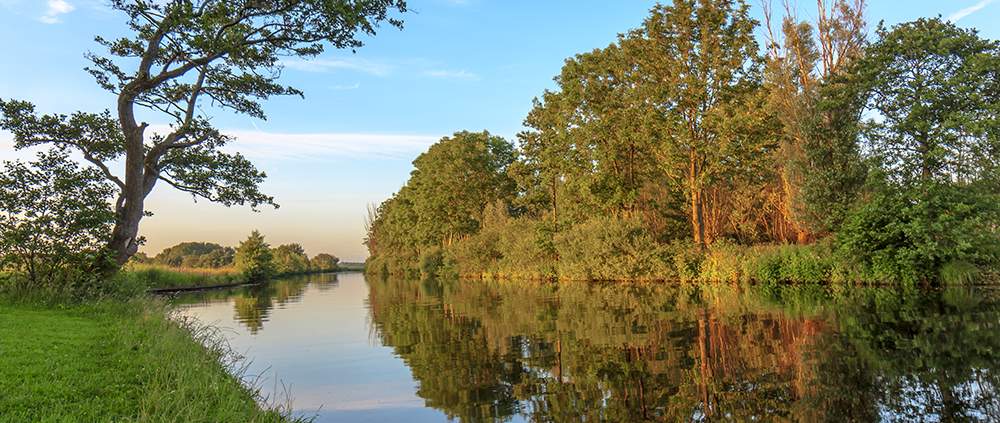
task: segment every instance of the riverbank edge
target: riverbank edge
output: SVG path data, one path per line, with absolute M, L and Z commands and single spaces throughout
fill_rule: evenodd
M 143 284 L 132 275 L 124 274 L 114 278 L 112 292 L 93 296 L 52 288 L 0 292 L 0 370 L 3 418 L 13 421 L 72 421 L 88 416 L 103 420 L 154 421 L 219 421 L 300 422 L 308 419 L 293 416 L 288 392 L 264 393 L 254 375 L 247 375 L 244 359 L 231 349 L 219 329 L 203 322 L 178 318 L 164 300 L 145 295 Z
M 649 244 L 641 246 L 617 245 L 602 249 L 560 248 L 551 253 L 505 254 L 495 251 L 479 251 L 463 242 L 452 246 L 426 248 L 422 251 L 374 255 L 366 261 L 366 273 L 410 277 L 455 277 L 459 278 L 567 281 L 628 281 L 706 283 L 752 283 L 859 284 L 892 285 L 922 283 L 1000 285 L 1000 270 L 995 266 L 978 266 L 966 261 L 953 261 L 940 265 L 935 275 L 909 275 L 903 269 L 860 263 L 837 253 L 829 242 L 803 246 L 793 244 L 748 246 L 725 242 L 716 243 L 700 250 L 684 244 Z
M 153 293 L 191 290 L 192 291 L 233 287 L 251 284 L 243 274 L 231 268 L 217 269 L 203 269 L 175 268 L 158 266 L 129 264 L 123 271 L 145 281 L 148 285 L 148 292 Z M 357 271 L 351 268 L 312 270 L 304 272 L 286 273 L 277 274 L 273 278 L 329 273 L 335 273 Z

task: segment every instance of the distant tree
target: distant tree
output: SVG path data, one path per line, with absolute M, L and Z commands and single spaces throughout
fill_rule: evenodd
M 214 250 L 206 254 L 199 256 L 196 268 L 205 268 L 216 269 L 231 266 L 233 262 L 235 251 L 232 247 L 224 247 L 223 248 Z
M 199 260 L 203 256 L 219 250 L 223 250 L 227 248 L 215 243 L 197 242 L 183 242 L 165 249 L 154 257 L 154 263 L 165 266 L 176 267 L 199 267 Z
M 281 245 L 273 250 L 273 266 L 278 274 L 297 274 L 304 273 L 309 270 L 310 263 L 306 254 L 303 248 L 299 243 Z
M 327 253 L 319 253 L 310 260 L 311 269 L 325 271 L 334 270 L 338 269 L 338 265 L 341 259 Z
M 152 259 L 151 259 L 143 252 L 138 252 L 132 256 L 129 261 L 131 263 L 137 263 L 141 264 L 150 263 Z
M 0 176 L 0 265 L 8 277 L 23 278 L 27 285 L 67 279 L 78 272 L 92 271 L 97 263 L 102 246 L 109 239 L 114 213 L 109 202 L 113 189 L 95 169 L 81 169 L 61 151 L 38 152 L 38 160 L 30 163 L 3 161 L 4 169 Z
M 274 276 L 275 271 L 273 261 L 273 253 L 258 230 L 254 230 L 245 241 L 241 242 L 236 251 L 233 263 L 236 269 L 242 272 L 250 282 L 258 282 L 266 280 Z
M 258 101 L 277 95 L 303 95 L 299 90 L 275 83 L 281 72 L 280 58 L 291 56 L 310 58 L 322 53 L 326 44 L 339 49 L 360 47 L 359 33 L 371 36 L 382 21 L 400 29 L 403 23 L 387 15 L 392 8 L 404 13 L 408 9 L 404 0 L 285 0 L 277 1 L 243 0 L 222 1 L 208 0 L 111 0 L 109 6 L 128 15 L 128 25 L 137 35 L 115 40 L 95 39 L 111 53 L 107 56 L 87 53 L 93 67 L 87 68 L 100 86 L 117 95 L 117 112 L 38 116 L 30 102 L 0 100 L 0 128 L 12 131 L 17 149 L 46 143 L 76 150 L 120 190 L 115 205 L 115 225 L 106 247 L 116 254 L 111 262 L 121 266 L 138 250 L 138 225 L 144 213 L 144 200 L 159 180 L 178 189 L 223 204 L 273 205 L 273 199 L 257 189 L 266 176 L 239 154 L 228 154 L 219 150 L 233 139 L 214 128 L 201 106 L 206 102 L 260 119 L 266 118 Z M 170 123 L 169 133 L 146 135 L 148 124 L 137 120 L 136 105 L 163 113 Z M 124 171 L 116 176 L 110 169 L 114 161 L 124 162 Z

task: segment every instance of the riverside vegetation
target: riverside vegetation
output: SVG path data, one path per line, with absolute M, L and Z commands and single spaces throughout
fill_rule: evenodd
M 567 59 L 554 89 L 536 98 L 516 145 L 487 132 L 458 132 L 442 139 L 417 158 L 407 184 L 378 206 L 371 205 L 367 220 L 368 272 L 391 274 L 563 279 L 733 281 L 948 283 L 994 280 L 1000 251 L 998 181 L 1000 165 L 1000 45 L 938 17 L 879 28 L 868 37 L 864 0 L 821 2 L 815 23 L 797 19 L 789 2 L 780 25 L 772 25 L 773 10 L 767 1 L 763 48 L 753 34 L 758 25 L 742 0 L 677 0 L 654 7 L 640 27 L 619 36 L 617 42 Z

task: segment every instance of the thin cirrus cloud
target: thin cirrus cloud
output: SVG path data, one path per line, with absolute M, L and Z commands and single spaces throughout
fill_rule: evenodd
M 279 63 L 286 68 L 309 72 L 325 72 L 331 69 L 350 69 L 381 76 L 388 75 L 391 71 L 391 67 L 387 65 L 367 60 L 351 58 L 352 59 L 346 59 L 328 60 L 324 59 L 308 60 L 300 60 L 296 59 L 288 60 L 283 60 Z
M 349 90 L 358 89 L 360 86 L 360 82 L 350 86 L 334 86 L 330 87 L 331 89 L 338 90 Z
M 46 13 L 42 16 L 38 18 L 41 22 L 48 24 L 55 24 L 61 22 L 60 15 L 66 14 L 76 9 L 73 5 L 63 0 L 48 0 Z
M 973 13 L 974 13 L 996 1 L 997 0 L 983 0 L 977 4 L 968 8 L 962 9 L 948 16 L 947 20 L 953 23 Z
M 313 161 L 339 157 L 401 158 L 412 156 L 425 150 L 441 138 L 434 136 L 362 134 L 287 134 L 246 131 L 225 131 L 229 135 L 235 137 L 236 141 L 226 146 L 225 150 L 236 151 L 252 159 L 291 161 Z
M 463 79 L 467 79 L 474 80 L 479 79 L 477 75 L 465 70 L 460 71 L 427 71 L 423 73 L 427 76 L 438 78 Z
M 436 78 L 478 80 L 480 76 L 466 70 L 456 71 L 434 69 L 438 63 L 420 59 L 407 60 L 396 64 L 355 58 L 342 58 L 331 60 L 326 59 L 308 60 L 291 59 L 281 61 L 281 65 L 288 69 L 293 69 L 306 72 L 326 72 L 332 69 L 346 69 L 359 71 L 378 76 L 385 76 L 399 73 L 400 69 L 411 72 L 415 69 L 414 75 Z M 357 86 L 338 86 L 333 89 L 350 89 L 357 88 Z

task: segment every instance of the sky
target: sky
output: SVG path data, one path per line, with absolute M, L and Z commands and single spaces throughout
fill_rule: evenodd
M 147 198 L 146 208 L 154 214 L 142 220 L 139 233 L 147 239 L 141 250 L 151 256 L 179 242 L 198 241 L 235 246 L 257 228 L 272 246 L 299 242 L 310 256 L 326 252 L 349 262 L 366 259 L 363 223 L 367 205 L 381 203 L 406 183 L 414 158 L 442 137 L 464 130 L 476 132 L 486 130 L 514 143 L 534 98 L 555 87 L 553 80 L 567 58 L 615 43 L 618 35 L 640 26 L 655 2 L 631 0 L 601 1 L 575 0 L 408 0 L 411 12 L 394 17 L 404 19 L 403 31 L 384 24 L 375 37 L 361 36 L 365 45 L 354 52 L 330 49 L 312 60 L 286 59 L 279 82 L 304 91 L 306 97 L 275 97 L 263 103 L 266 120 L 209 109 L 214 125 L 238 139 L 226 151 L 242 153 L 269 176 L 261 187 L 281 208 L 263 207 L 257 213 L 246 207 L 227 207 L 181 193 L 161 182 Z M 98 112 L 115 107 L 115 95 L 100 88 L 83 69 L 89 64 L 84 53 L 106 53 L 93 37 L 116 38 L 130 35 L 124 14 L 109 9 L 104 0 L 0 0 L 0 98 L 32 101 L 40 113 Z M 977 29 L 982 38 L 1000 40 L 1000 0 L 936 0 L 890 1 L 870 0 L 868 12 L 871 29 L 881 20 L 887 26 L 924 17 L 941 16 L 964 28 Z M 11 134 L 0 131 L 0 160 L 32 160 L 35 151 L 14 151 Z M 810 19 L 816 15 L 814 2 L 802 1 L 798 10 L 799 19 Z M 150 113 L 141 116 L 153 130 L 165 128 L 169 121 Z M 755 19 L 764 20 L 758 1 L 750 0 Z

